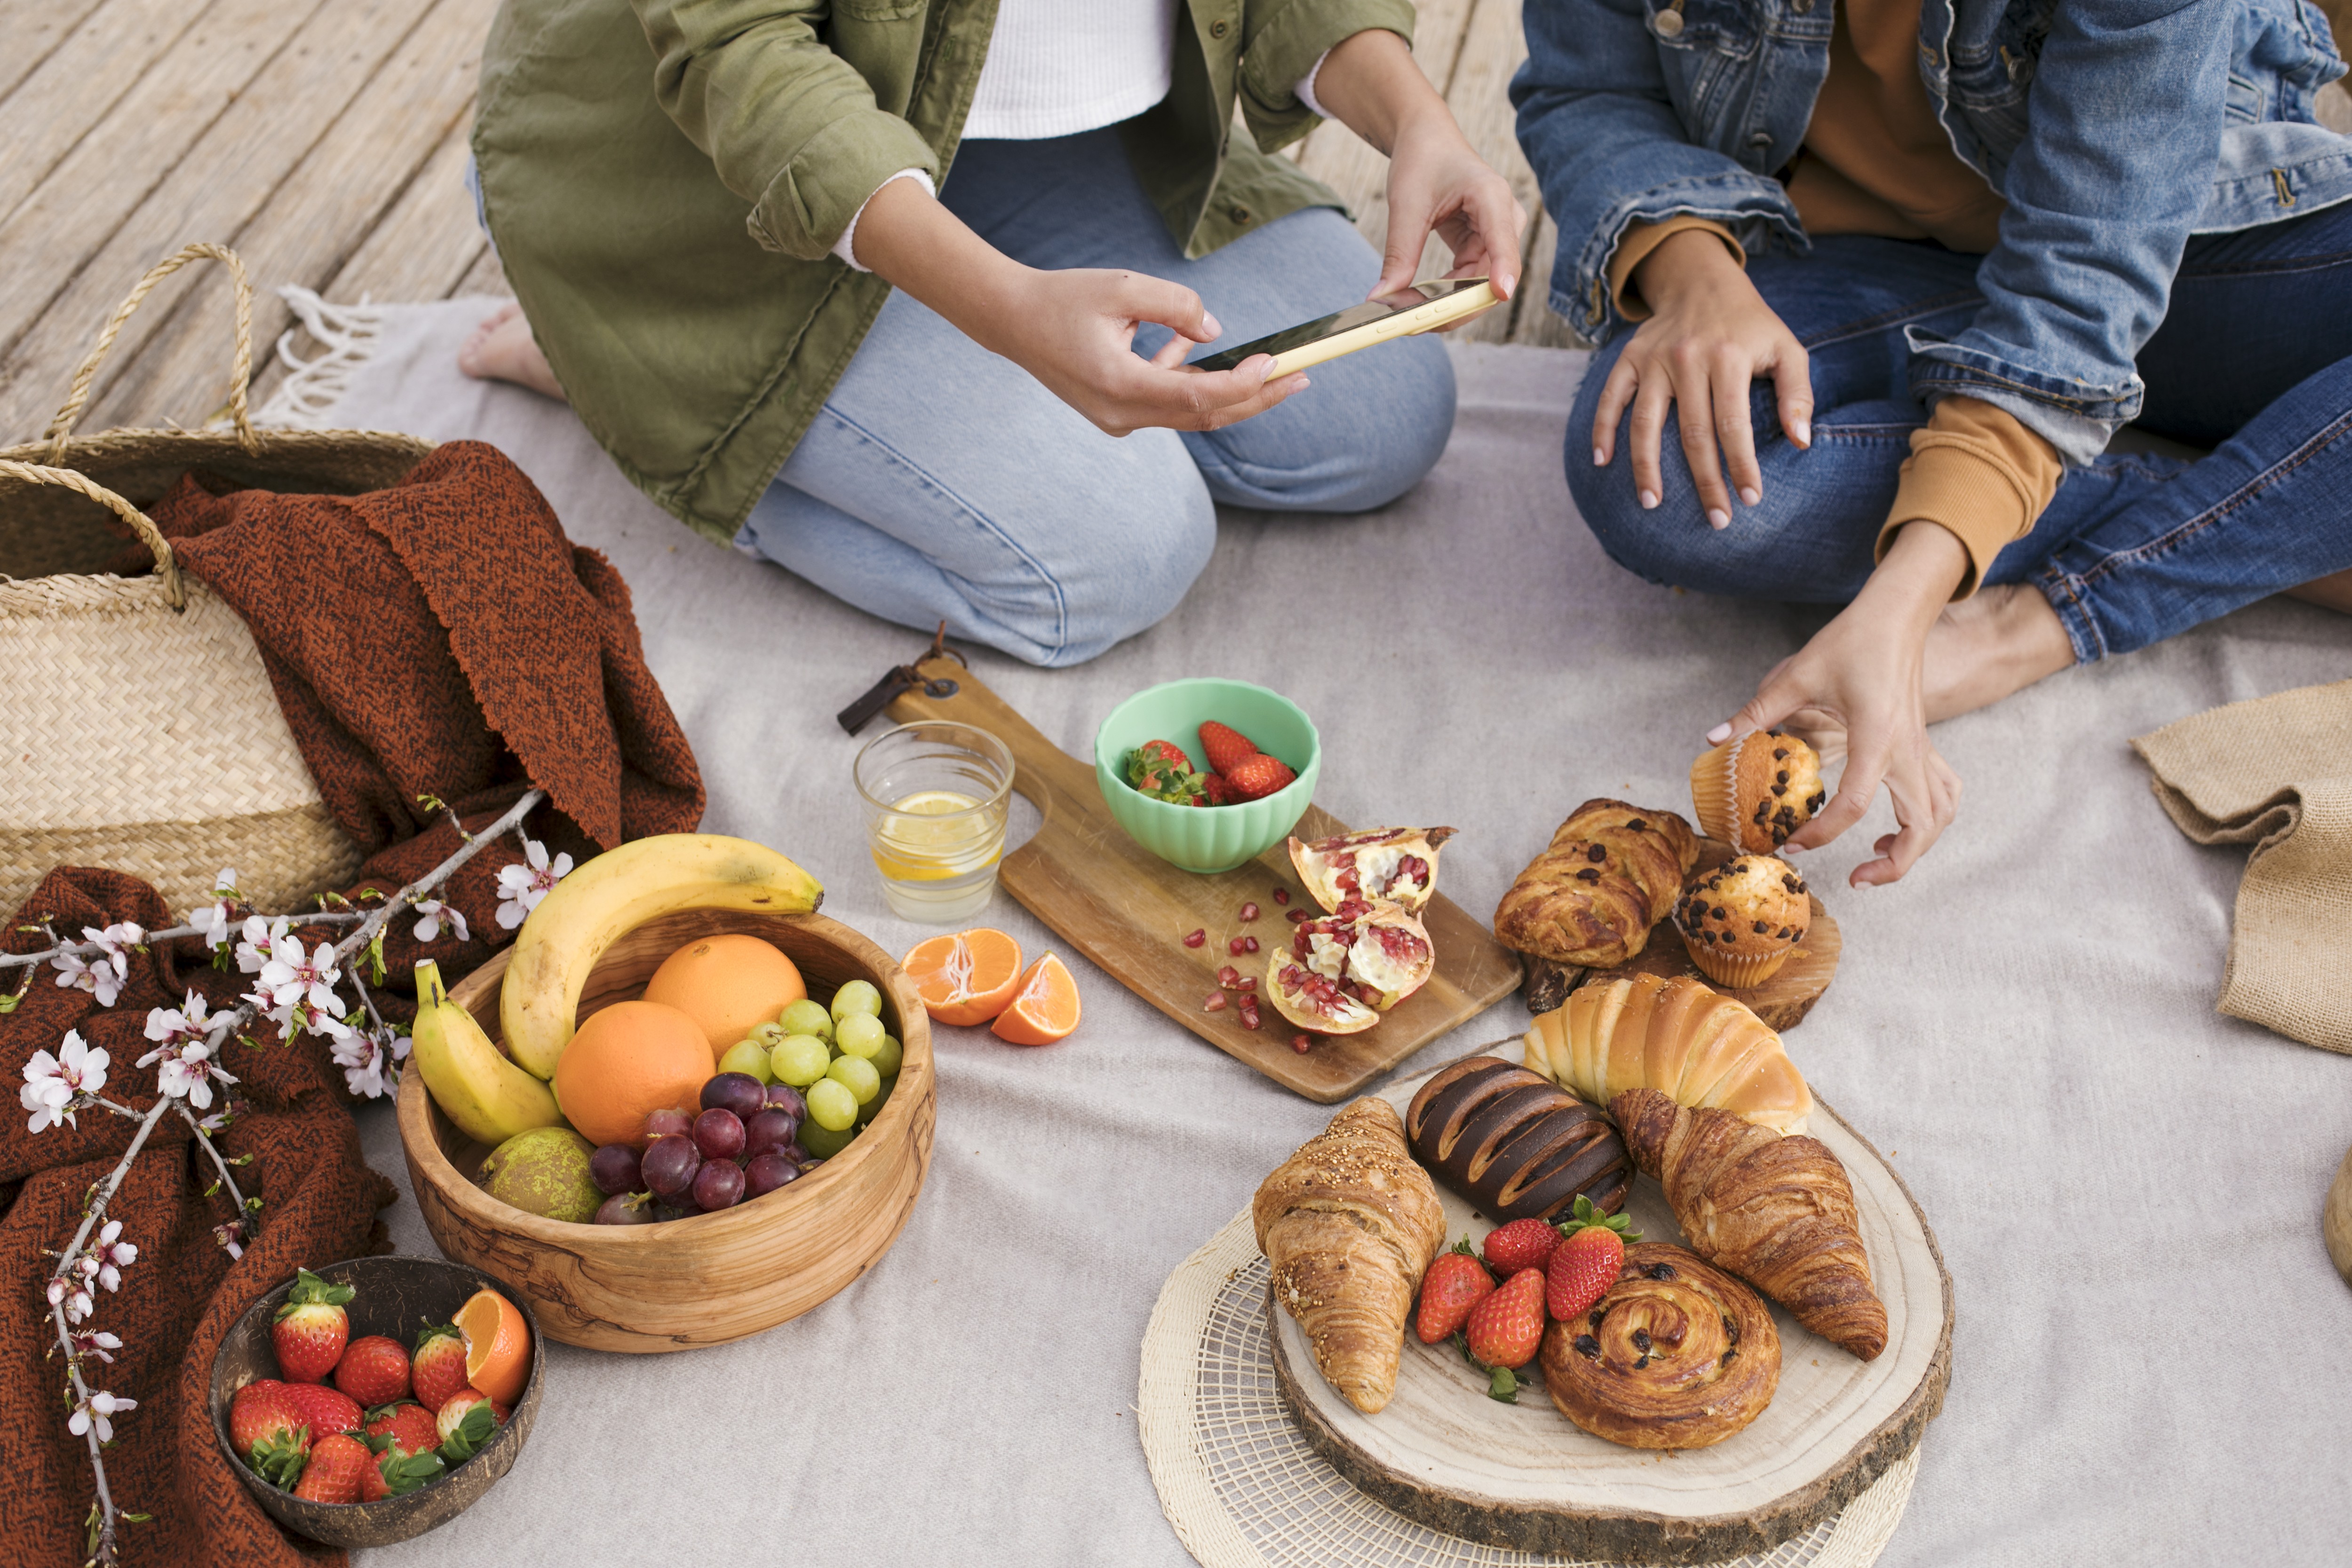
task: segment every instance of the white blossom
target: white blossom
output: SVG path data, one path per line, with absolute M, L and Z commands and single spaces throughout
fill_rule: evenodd
M 94 961 L 71 951 L 59 951 L 51 961 L 59 973 L 56 983 L 61 988 L 90 990 L 102 1007 L 112 1007 L 128 975 L 129 949 L 142 942 L 145 932 L 136 924 L 124 922 L 100 929 L 83 927 L 84 939 L 100 949 Z
M 110 1418 L 111 1415 L 136 1408 L 138 1401 L 102 1391 L 95 1392 L 76 1407 L 68 1421 L 68 1430 L 77 1436 L 85 1435 L 94 1429 L 100 1443 L 112 1441 L 113 1432 Z
M 500 904 L 496 916 L 499 925 L 505 929 L 516 929 L 560 880 L 572 869 L 572 860 L 568 852 L 557 854 L 551 866 L 543 843 L 527 838 L 523 841 L 528 865 L 510 864 L 500 869 L 499 878 Z
M 159 1042 L 158 1049 L 139 1060 L 140 1068 L 159 1063 L 158 1086 L 165 1095 L 186 1099 L 200 1110 L 212 1104 L 211 1081 L 229 1084 L 238 1082 L 214 1060 L 212 1046 L 203 1038 L 217 1020 L 208 1016 L 206 999 L 191 989 L 180 1009 L 154 1009 L 150 1011 L 145 1030 L 146 1038 Z
M 188 924 L 202 926 L 206 945 L 216 950 L 228 943 L 230 931 L 230 904 L 236 894 L 236 871 L 226 866 L 218 873 L 215 891 L 216 902 L 190 915 Z
M 259 988 L 270 995 L 274 1006 L 326 1009 L 337 1006 L 332 988 L 340 977 L 331 944 L 320 942 L 313 956 L 306 956 L 300 937 L 290 933 L 279 933 L 274 936 L 268 960 L 259 971 Z
M 445 922 L 454 929 L 457 940 L 463 942 L 470 940 L 467 924 L 463 913 L 439 900 L 422 900 L 414 906 L 424 918 L 418 922 L 414 934 L 417 942 L 428 944 L 437 940 Z
M 122 1341 L 115 1334 L 101 1331 L 74 1333 L 70 1337 L 73 1354 L 79 1356 L 88 1356 L 110 1364 L 115 1358 L 109 1352 L 121 1348 Z
M 406 1059 L 413 1044 L 409 1037 L 398 1035 L 388 1026 L 380 1033 L 374 1030 L 351 1030 L 330 1048 L 332 1060 L 343 1069 L 348 1091 L 358 1097 L 380 1098 L 398 1083 L 397 1063 Z
M 101 1229 L 96 1241 L 81 1261 L 100 1284 L 110 1292 L 118 1291 L 121 1269 L 136 1261 L 139 1249 L 133 1243 L 118 1239 L 123 1228 L 120 1219 L 110 1219 Z
M 242 973 L 258 974 L 269 960 L 271 947 L 289 931 L 289 921 L 281 915 L 273 925 L 257 915 L 247 918 L 241 930 L 241 938 L 235 954 Z
M 78 1323 L 89 1316 L 95 1308 L 87 1283 L 58 1276 L 49 1280 L 47 1291 L 47 1301 L 52 1307 L 61 1307 L 68 1323 Z
M 342 1041 L 354 1032 L 349 1021 L 331 1006 L 321 1006 L 307 998 L 284 1009 L 289 1016 L 279 1019 L 280 1027 L 288 1040 L 305 1031 L 324 1035 L 331 1040 Z M 331 991 L 328 995 L 331 1005 L 334 999 Z
M 27 1131 L 37 1133 L 56 1124 L 73 1123 L 82 1096 L 96 1094 L 107 1082 L 108 1051 L 88 1046 L 76 1030 L 68 1030 L 55 1056 L 47 1051 L 37 1051 L 22 1071 L 26 1082 L 20 1092 L 20 1105 L 32 1113 Z

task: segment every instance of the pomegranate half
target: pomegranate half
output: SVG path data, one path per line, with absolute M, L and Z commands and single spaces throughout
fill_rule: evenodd
M 1419 919 L 1398 904 L 1349 899 L 1329 915 L 1296 925 L 1288 951 L 1277 952 L 1269 962 L 1266 988 L 1281 1015 L 1296 1024 L 1333 1033 L 1355 1032 L 1373 1026 L 1380 1016 L 1423 985 L 1434 969 L 1434 950 Z
M 1336 912 L 1349 899 L 1393 902 L 1416 915 L 1433 895 L 1440 848 L 1457 831 L 1449 827 L 1416 828 L 1382 828 L 1349 833 L 1307 843 L 1293 837 L 1288 840 L 1289 855 L 1307 890 L 1325 910 Z

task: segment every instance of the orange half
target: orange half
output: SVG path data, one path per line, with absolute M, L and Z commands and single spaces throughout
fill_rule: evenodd
M 485 1287 L 469 1299 L 454 1318 L 466 1345 L 467 1383 L 497 1404 L 511 1406 L 519 1401 L 527 1383 L 530 1349 L 529 1327 L 519 1309 L 499 1293 Z
M 1022 953 L 1016 941 L 1005 933 L 989 928 L 980 928 L 928 939 L 911 949 L 901 961 L 901 968 L 914 984 L 929 1015 L 940 1023 L 965 1026 L 982 1024 L 1000 1016 L 1013 998 L 1022 978 Z
M 1081 1015 L 1080 998 L 1075 978 L 1056 956 L 1049 952 L 1021 976 L 1012 1000 L 992 1026 L 993 1033 L 1015 1044 L 1045 1045 L 1063 1040 L 1078 1026 Z

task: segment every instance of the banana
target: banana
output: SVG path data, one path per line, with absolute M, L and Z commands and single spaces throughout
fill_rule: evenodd
M 502 989 L 500 1013 L 504 1040 L 516 1064 L 541 1079 L 550 1079 L 574 1030 L 576 1010 L 587 977 L 606 949 L 625 933 L 656 916 L 686 908 L 719 908 L 781 914 L 813 913 L 822 901 L 823 886 L 795 863 L 772 849 L 737 837 L 677 833 L 632 841 L 584 862 L 557 883 L 529 915 L 517 937 Z
M 500 1053 L 468 1010 L 450 999 L 434 960 L 423 960 L 415 966 L 419 1007 L 412 1030 L 412 1061 L 438 1106 L 463 1133 L 483 1144 L 495 1145 L 520 1132 L 562 1123 L 561 1113 L 548 1086 L 517 1068 Z

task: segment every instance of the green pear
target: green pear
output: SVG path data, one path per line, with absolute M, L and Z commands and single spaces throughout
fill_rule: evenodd
M 478 1177 L 492 1197 L 536 1216 L 583 1225 L 592 1221 L 605 1197 L 591 1176 L 590 1163 L 595 1148 L 585 1137 L 567 1127 L 548 1126 L 528 1130 L 505 1140 L 482 1162 Z

